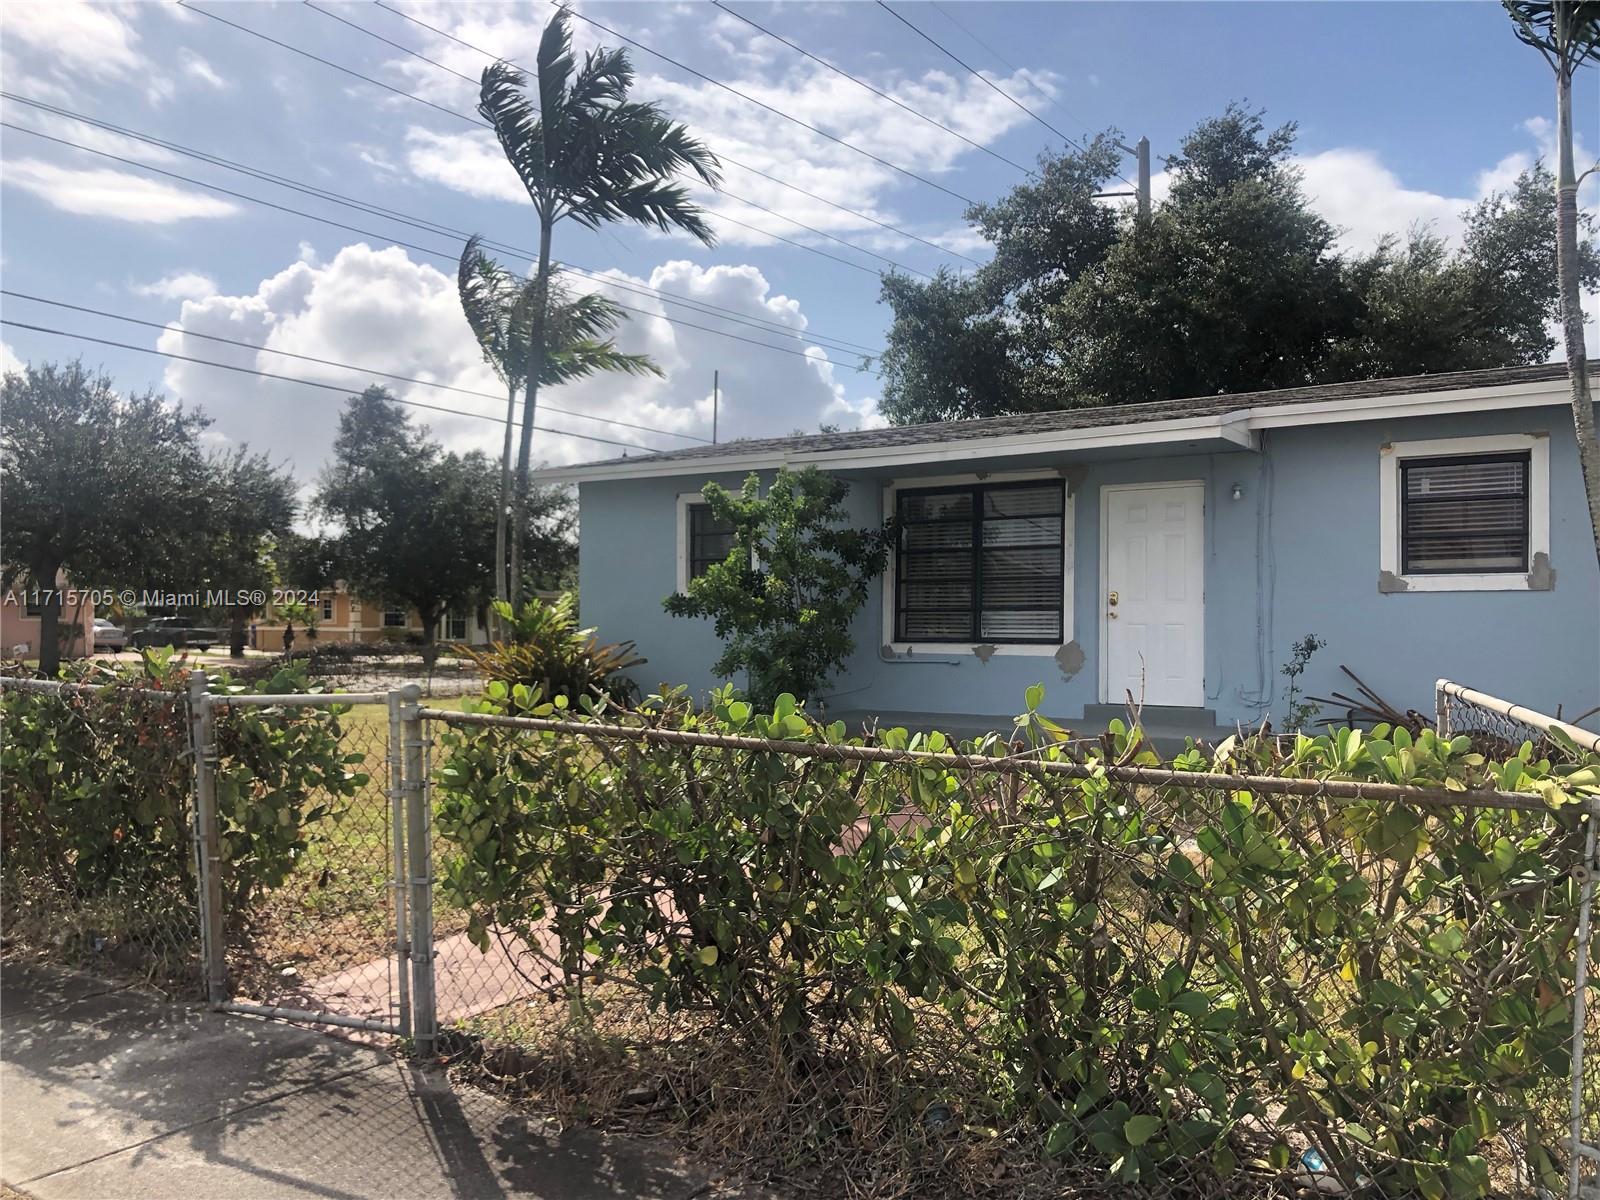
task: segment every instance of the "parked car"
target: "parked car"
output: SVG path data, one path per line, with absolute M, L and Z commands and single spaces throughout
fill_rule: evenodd
M 136 648 L 163 646 L 207 650 L 225 640 L 224 634 L 218 629 L 196 626 L 188 618 L 174 617 L 153 618 L 145 627 L 134 632 L 128 639 L 128 644 Z
M 93 647 L 96 652 L 107 651 L 119 651 L 127 646 L 127 635 L 124 630 L 106 618 L 96 618 L 93 622 Z

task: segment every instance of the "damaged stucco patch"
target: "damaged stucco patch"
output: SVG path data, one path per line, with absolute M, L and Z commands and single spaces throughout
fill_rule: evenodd
M 1071 679 L 1082 669 L 1085 663 L 1085 652 L 1075 640 L 1060 646 L 1053 657 L 1064 678 Z
M 1534 553 L 1532 567 L 1527 576 L 1527 582 L 1529 590 L 1553 590 L 1556 578 L 1556 572 L 1550 563 L 1548 555 L 1542 551 Z
M 982 663 L 987 664 L 997 651 L 997 646 L 993 644 L 981 644 L 973 646 L 972 651 L 973 655 Z
M 1382 570 L 1379 577 L 1378 590 L 1380 594 L 1405 593 L 1409 588 L 1407 581 L 1387 570 Z

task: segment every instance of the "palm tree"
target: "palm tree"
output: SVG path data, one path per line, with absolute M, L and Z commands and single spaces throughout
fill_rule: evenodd
M 516 275 L 484 252 L 476 234 L 466 244 L 458 266 L 458 291 L 463 311 L 485 357 L 507 388 L 508 401 L 496 512 L 494 598 L 509 601 L 517 589 L 507 576 L 508 506 L 511 488 L 513 432 L 516 425 L 516 398 L 527 368 L 530 321 L 537 281 Z M 572 298 L 558 284 L 551 287 L 547 327 L 547 346 L 540 382 L 547 385 L 570 382 L 600 371 L 661 375 L 661 369 L 645 355 L 622 354 L 606 336 L 623 319 L 623 309 L 602 297 L 590 293 Z
M 552 235 L 555 224 L 565 218 L 591 230 L 611 221 L 632 221 L 666 231 L 683 230 L 710 246 L 715 240 L 703 214 L 673 177 L 689 171 L 713 186 L 720 180 L 717 158 L 681 124 L 669 120 L 656 104 L 627 101 L 634 75 L 625 51 L 601 48 L 586 55 L 580 67 L 573 53 L 567 14 L 559 11 L 544 30 L 537 56 L 537 108 L 529 99 L 525 74 L 507 62 L 497 62 L 483 71 L 478 110 L 492 125 L 502 148 L 533 202 L 540 225 L 539 259 L 534 279 L 525 370 L 526 399 L 517 460 L 510 552 L 513 591 L 520 590 L 522 515 L 526 505 L 533 424 L 542 372 L 531 365 L 545 357 L 548 328 Z
M 1576 196 L 1582 179 L 1575 171 L 1571 100 L 1573 78 L 1583 65 L 1600 60 L 1600 3 L 1589 0 L 1501 0 L 1513 21 L 1517 38 L 1540 52 L 1556 76 L 1556 204 L 1557 268 L 1562 324 L 1581 474 L 1585 488 L 1596 555 L 1600 561 L 1600 450 L 1589 381 L 1580 290 L 1579 222 Z

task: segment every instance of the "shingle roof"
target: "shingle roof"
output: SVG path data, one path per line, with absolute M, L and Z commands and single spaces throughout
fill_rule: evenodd
M 1566 367 L 1560 363 L 1335 383 L 1280 390 L 1227 394 L 1093 408 L 1076 408 L 966 420 L 893 426 L 857 431 L 736 441 L 586 462 L 561 470 L 574 471 L 631 464 L 638 465 L 677 461 L 697 463 L 770 454 L 820 453 L 1036 434 L 1139 423 L 1185 417 L 1217 416 L 1244 410 L 1386 396 L 1546 382 L 1566 377 Z M 1600 363 L 1591 364 L 1591 372 L 1600 372 Z

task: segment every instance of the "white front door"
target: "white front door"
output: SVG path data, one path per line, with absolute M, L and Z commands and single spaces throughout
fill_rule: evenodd
M 1202 707 L 1204 702 L 1203 485 L 1197 482 L 1164 485 L 1110 486 L 1102 488 L 1103 540 L 1101 593 L 1102 697 L 1105 703 L 1123 703 L 1130 692 L 1136 702 L 1152 705 Z

